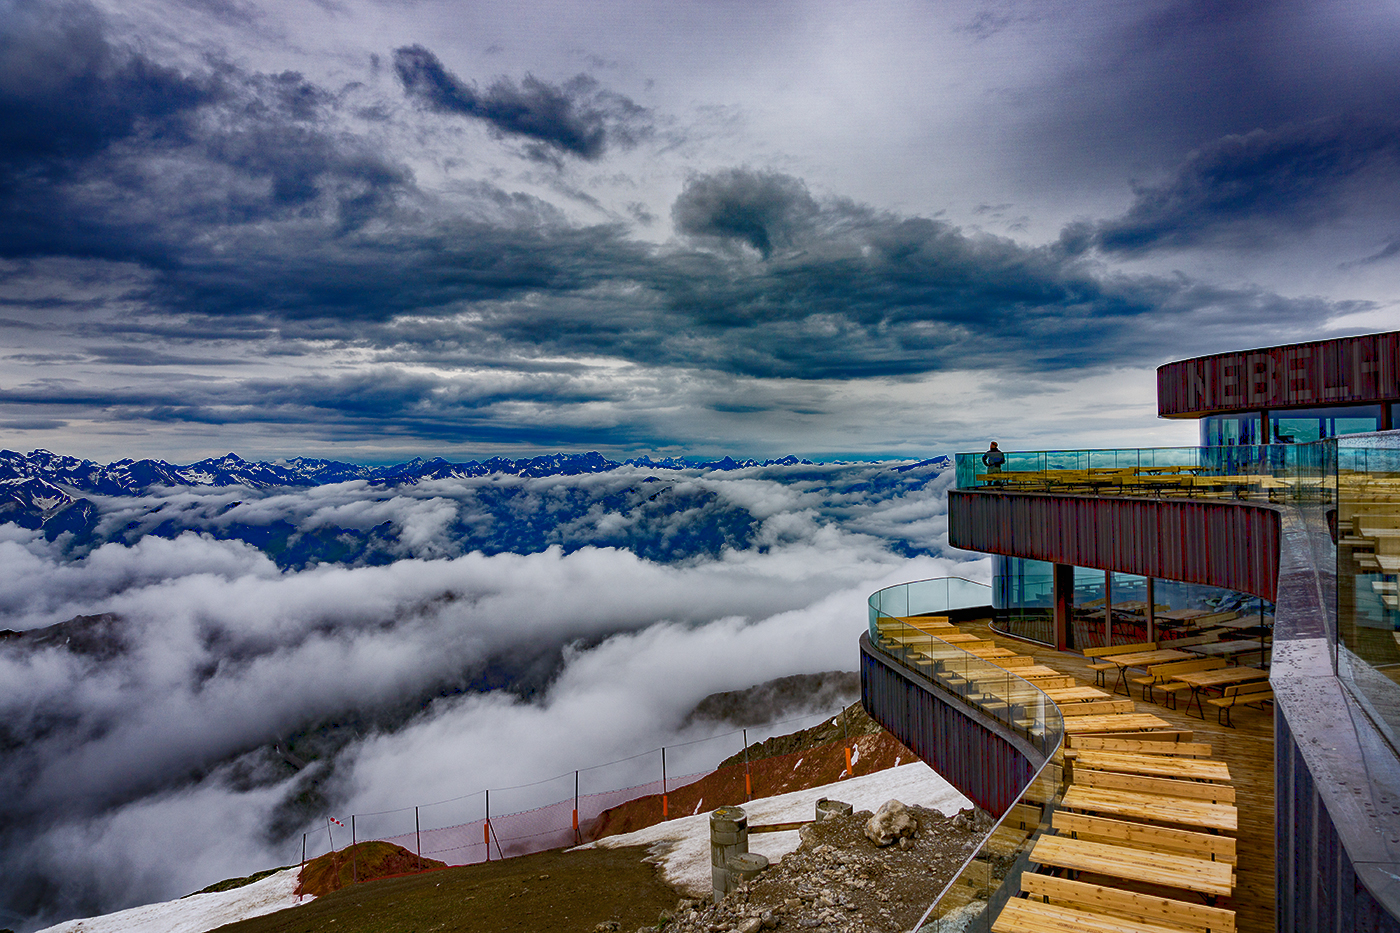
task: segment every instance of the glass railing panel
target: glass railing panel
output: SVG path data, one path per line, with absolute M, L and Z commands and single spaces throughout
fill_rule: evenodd
M 1043 833 L 1050 831 L 1052 815 L 1066 789 L 1062 762 L 1063 722 L 1056 707 L 1043 696 L 1040 705 L 1023 707 L 1020 721 L 1034 723 L 1027 729 L 1043 737 L 1048 758 L 1017 800 L 1000 818 L 972 856 L 932 902 L 916 929 L 930 933 L 988 933 L 1001 907 L 1020 891 L 1020 876 L 1030 865 L 1030 852 Z
M 1057 707 L 1039 688 L 1008 670 L 904 621 L 917 613 L 886 613 L 882 606 L 907 610 L 910 606 L 927 607 L 927 613 L 989 604 L 991 587 L 956 578 L 904 584 L 873 594 L 869 599 L 872 641 L 883 651 L 912 670 L 916 670 L 939 689 L 1025 737 L 1045 756 L 1045 763 L 949 885 L 934 898 L 922 922 L 924 930 L 988 930 L 1001 904 L 1018 891 L 1020 874 L 1039 835 L 1050 827 L 1050 816 L 1064 791 L 1062 762 L 1063 722 Z
M 1336 440 L 1336 507 L 1327 518 L 1327 530 L 1335 541 L 1336 669 L 1339 677 L 1396 749 L 1400 751 L 1400 633 L 1400 544 L 1400 441 L 1387 435 L 1370 434 Z
M 1325 442 L 1306 444 L 1249 445 L 1207 448 L 1196 447 L 1071 450 L 1034 452 L 1006 451 L 1006 463 L 995 473 L 981 463 L 982 454 L 957 454 L 958 488 L 996 488 L 1014 492 L 1171 497 L 1257 498 L 1278 501 L 1318 498 L 1328 456 Z M 1361 473 L 1365 470 L 1366 454 L 1358 452 L 1345 462 L 1343 472 Z

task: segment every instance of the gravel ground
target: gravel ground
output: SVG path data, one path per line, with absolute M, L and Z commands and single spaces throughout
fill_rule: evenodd
M 920 825 L 916 836 L 899 844 L 880 849 L 866 837 L 863 827 L 872 814 L 865 810 L 805 827 L 798 849 L 717 904 L 699 900 L 683 900 L 669 918 L 659 917 L 657 925 L 638 928 L 649 933 L 663 929 L 668 933 L 716 933 L 721 930 L 754 933 L 762 929 L 809 930 L 819 933 L 867 933 L 907 931 L 917 923 L 933 899 L 952 878 L 992 824 L 988 814 L 969 810 L 949 818 L 932 809 L 909 807 Z M 598 930 L 632 931 L 604 924 Z

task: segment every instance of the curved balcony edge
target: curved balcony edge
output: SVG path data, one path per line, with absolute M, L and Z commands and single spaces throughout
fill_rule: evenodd
M 949 491 L 949 544 L 962 549 L 1215 586 L 1273 600 L 1277 588 L 1281 506 L 1262 503 L 1182 499 L 1150 499 L 966 489 Z

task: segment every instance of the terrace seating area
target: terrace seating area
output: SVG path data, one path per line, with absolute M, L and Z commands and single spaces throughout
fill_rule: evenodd
M 1267 471 L 1249 472 L 1228 465 L 1140 466 L 1122 467 L 1092 467 L 1081 469 L 1024 469 L 1013 467 L 1000 472 L 975 474 L 977 486 L 1001 488 L 1016 492 L 1048 492 L 1093 495 L 1114 495 L 1156 497 L 1208 497 L 1246 499 L 1259 496 L 1273 501 L 1286 498 L 1300 486 L 1314 486 L 1318 481 L 1312 477 L 1277 476 Z
M 997 913 L 990 928 L 997 933 L 1041 931 L 1234 931 L 1241 868 L 1240 813 L 1231 762 L 1215 754 L 1199 728 L 1183 721 L 1184 711 L 1126 698 L 1112 691 L 1120 679 L 1167 699 L 1192 688 L 1176 677 L 1239 668 L 1212 658 L 1154 659 L 1162 650 L 1153 644 L 1119 645 L 1086 657 L 997 640 L 983 622 L 954 625 L 946 617 L 929 615 L 878 619 L 879 644 L 971 704 L 989 703 L 998 712 L 1043 691 L 1063 714 L 1065 743 L 1021 800 L 1013 806 L 969 869 L 934 908 L 939 918 L 972 904 L 1000 883 L 996 867 L 1025 852 L 1032 868 L 1021 875 L 1016 893 Z M 1250 780 L 1267 783 L 1268 810 L 1248 822 L 1256 838 L 1248 871 L 1251 902 L 1239 929 L 1272 929 L 1272 728 L 1268 714 L 1248 716 Z M 1026 678 L 1019 693 L 998 681 L 983 687 L 955 657 L 961 648 L 1003 670 Z M 1253 674 L 1225 694 L 1235 703 L 1253 702 Z

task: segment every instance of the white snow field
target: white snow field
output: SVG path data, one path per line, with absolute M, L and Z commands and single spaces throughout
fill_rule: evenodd
M 295 891 L 299 870 L 299 866 L 283 870 L 251 884 L 227 891 L 193 895 L 173 901 L 150 904 L 96 917 L 71 920 L 49 927 L 38 933 L 203 933 L 229 923 L 278 911 L 299 904 Z M 300 903 L 309 903 L 313 897 L 302 897 Z
M 754 800 L 743 805 L 750 825 L 810 820 L 814 817 L 816 800 L 824 797 L 852 804 L 856 810 L 874 810 L 890 799 L 939 811 L 947 816 L 975 805 L 923 762 L 916 762 L 822 786 Z M 607 837 L 580 848 L 651 845 L 650 859 L 658 863 L 663 880 L 695 897 L 708 897 L 712 890 L 708 812 L 661 823 L 632 833 Z M 765 855 L 773 864 L 798 847 L 800 840 L 798 831 L 754 834 L 749 837 L 749 851 Z

